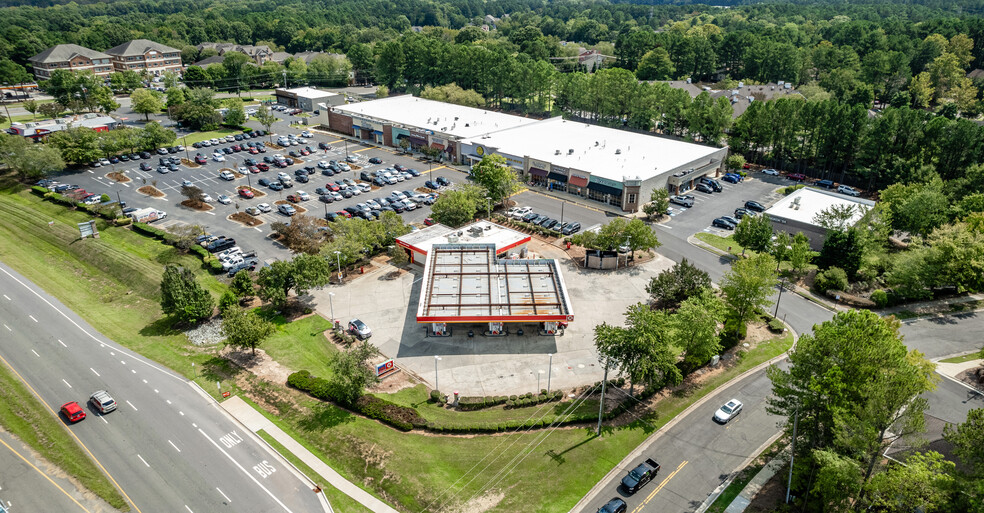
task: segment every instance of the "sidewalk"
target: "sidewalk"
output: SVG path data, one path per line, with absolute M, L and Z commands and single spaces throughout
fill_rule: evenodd
M 759 491 L 776 473 L 781 468 L 785 465 L 788 460 L 788 447 L 774 458 L 759 471 L 725 510 L 725 513 L 741 513 L 747 508 L 753 498 Z
M 317 457 L 244 401 L 236 395 L 219 404 L 227 411 L 254 433 L 262 429 L 321 476 L 328 480 L 329 484 L 376 513 L 398 513 L 396 510 L 344 478 Z

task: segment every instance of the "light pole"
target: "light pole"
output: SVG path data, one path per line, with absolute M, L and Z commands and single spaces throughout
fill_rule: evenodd
M 331 292 L 329 292 L 329 297 L 330 309 L 332 320 L 333 330 L 335 329 L 336 323 L 336 322 L 333 311 L 333 298 L 335 294 Z
M 342 273 L 340 263 L 340 256 L 341 252 L 339 251 L 334 251 L 335 256 L 336 254 L 338 269 L 338 273 L 339 283 L 341 286 L 342 282 Z
M 561 226 L 563 224 L 564 216 L 564 209 L 566 202 L 567 201 L 563 201 L 561 204 L 561 211 L 560 222 Z
M 776 318 L 778 312 L 779 304 L 784 287 L 784 278 L 781 278 L 781 280 L 779 286 L 779 294 L 777 298 L 775 311 L 774 314 L 774 318 Z
M 487 218 L 491 220 L 491 197 L 489 196 L 484 197 L 487 201 Z
M 188 135 L 186 135 L 182 138 L 184 143 L 183 145 L 186 153 L 186 160 L 190 160 L 189 152 L 186 139 Z
M 435 360 L 435 390 L 439 391 L 438 369 L 438 362 L 443 359 L 442 358 L 436 355 L 434 356 Z
M 551 381 L 552 373 L 552 352 L 549 356 L 548 373 L 547 394 L 549 394 L 550 390 Z

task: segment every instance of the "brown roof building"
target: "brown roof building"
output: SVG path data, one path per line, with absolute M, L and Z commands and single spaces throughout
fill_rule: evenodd
M 182 67 L 181 54 L 180 50 L 152 41 L 144 39 L 136 39 L 105 51 L 111 56 L 114 71 L 134 71 L 139 72 L 145 69 L 155 75 L 160 75 L 167 71 L 173 71 L 181 74 Z
M 30 58 L 36 80 L 49 80 L 52 72 L 59 69 L 64 69 L 72 71 L 90 71 L 98 76 L 106 76 L 113 71 L 110 55 L 73 44 L 61 44 L 50 48 Z

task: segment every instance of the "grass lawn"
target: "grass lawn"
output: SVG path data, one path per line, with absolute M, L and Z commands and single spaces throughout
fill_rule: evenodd
M 743 372 L 786 351 L 792 344 L 792 335 L 788 334 L 758 346 L 744 355 L 738 364 L 708 381 L 706 385 L 685 395 L 674 395 L 660 402 L 655 411 L 645 419 L 621 428 L 605 427 L 601 438 L 596 437 L 592 429 L 570 428 L 516 432 L 494 436 L 434 436 L 416 433 L 403 433 L 333 406 L 307 397 L 301 400 L 302 409 L 280 399 L 275 391 L 261 386 L 252 392 L 265 396 L 268 403 L 278 405 L 276 415 L 260 409 L 263 414 L 352 482 L 360 483 L 404 511 L 438 511 L 437 505 L 449 500 L 463 504 L 472 497 L 492 491 L 509 491 L 492 511 L 511 511 L 528 508 L 533 498 L 540 512 L 566 512 L 601 478 L 630 451 L 654 431 L 712 390 Z M 428 411 L 420 391 L 406 391 L 387 399 L 404 403 L 411 401 L 423 412 Z M 542 414 L 552 414 L 556 403 L 542 406 Z M 535 409 L 524 407 L 525 412 L 529 416 Z
M 242 130 L 227 128 L 221 128 L 217 130 L 202 132 L 198 132 L 180 138 L 177 142 L 190 147 L 193 143 L 214 138 L 226 137 L 227 136 L 242 133 Z
M 941 360 L 941 362 L 946 363 L 962 363 L 975 360 L 981 359 L 981 353 L 972 353 L 967 355 L 949 358 Z
M 263 430 L 258 430 L 257 434 L 310 479 L 321 487 L 333 510 L 348 513 L 371 513 L 371 510 L 329 484 L 326 478 L 317 473 Z
M 173 248 L 124 228 L 113 227 L 100 219 L 96 224 L 100 238 L 79 240 L 76 223 L 90 220 L 89 214 L 46 201 L 11 184 L 8 180 L 0 194 L 0 259 L 58 298 L 108 337 L 127 347 L 190 377 L 193 373 L 191 362 L 203 363 L 210 358 L 207 354 L 194 351 L 183 334 L 171 328 L 168 322 L 160 319 L 159 284 L 165 263 L 171 263 L 195 270 L 202 284 L 218 299 L 225 286 L 202 269 L 201 261 L 190 255 L 181 254 Z
M 86 454 L 65 428 L 57 411 L 52 412 L 30 392 L 4 362 L 0 367 L 0 425 L 39 453 L 47 460 L 77 480 L 85 487 L 114 507 L 123 511 L 129 511 L 130 507 L 119 492 Z
M 331 328 L 331 322 L 317 314 L 289 323 L 280 315 L 270 319 L 277 326 L 277 331 L 268 339 L 263 341 L 260 347 L 276 361 L 293 370 L 307 370 L 316 376 L 326 378 L 332 374 L 327 364 L 333 355 L 338 352 L 337 348 L 322 334 Z
M 242 100 L 250 104 L 258 104 L 265 101 L 275 101 L 275 96 L 271 94 L 264 95 L 243 96 Z
M 724 237 L 704 232 L 695 234 L 696 238 L 709 245 L 724 252 L 734 255 L 741 255 L 744 248 L 735 242 L 732 235 Z M 788 271 L 792 269 L 791 265 L 787 260 L 780 264 L 780 270 Z M 750 250 L 746 250 L 745 254 L 749 256 L 755 256 L 757 252 Z M 814 264 L 809 264 L 806 269 L 808 271 L 818 267 Z

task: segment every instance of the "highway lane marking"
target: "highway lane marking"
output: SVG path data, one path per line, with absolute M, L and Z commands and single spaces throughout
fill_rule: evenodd
M 40 357 L 40 356 L 36 351 L 32 349 L 31 351 L 38 357 Z
M 77 444 L 82 448 L 112 482 L 137 513 L 142 513 L 136 503 L 132 500 L 106 468 L 102 464 L 99 460 L 78 437 L 72 430 L 68 430 L 69 435 L 76 440 Z M 48 409 L 51 414 L 57 417 L 58 413 L 52 408 L 28 382 L 7 360 L 0 356 L 0 361 L 15 374 L 18 378 L 44 406 Z M 16 281 L 20 282 L 0 267 L 0 271 L 3 271 Z M 0 443 L 4 443 L 1 439 Z
M 90 366 L 90 370 L 98 377 L 101 377 L 99 373 L 92 368 Z
M 77 505 L 85 512 L 89 513 L 89 510 L 76 500 L 73 496 L 54 481 L 43 471 L 33 464 L 22 455 L 0 438 L 0 444 L 2 444 L 15 455 L 39 474 L 44 477 L 47 481 L 53 485 Z
M 74 388 L 64 379 L 61 380 L 70 388 Z
M 11 300 L 11 298 L 4 294 L 3 297 L 8 300 Z
M 135 411 L 139 411 L 134 405 L 127 400 L 124 401 Z
M 166 403 L 169 405 L 173 403 L 169 400 L 166 400 Z
M 4 326 L 7 330 L 12 332 L 12 330 L 8 325 L 4 324 Z
M 205 433 L 202 429 L 198 429 L 199 433 L 207 439 L 235 465 L 278 504 L 288 513 L 292 513 L 292 511 L 276 496 L 268 489 L 254 476 L 249 472 L 214 440 Z
M 34 315 L 29 315 L 29 318 L 35 322 L 37 323 L 38 321 L 37 319 L 32 316 Z
M 105 423 L 108 425 L 108 422 L 103 415 L 99 415 L 98 417 Z
M 688 459 L 680 463 L 678 467 L 661 482 L 658 487 L 653 490 L 642 503 L 633 510 L 633 513 L 639 513 L 656 495 L 660 491 L 665 487 L 667 483 L 689 463 Z
M 176 450 L 180 453 L 182 451 L 170 440 L 168 440 L 168 443 Z
M 58 341 L 62 346 L 67 348 L 68 347 L 62 340 L 58 339 Z
M 159 390 L 158 389 L 154 389 L 155 393 L 159 393 Z
M 143 383 L 146 384 L 149 382 L 145 379 L 142 379 Z
M 227 495 L 222 492 L 217 486 L 216 489 L 223 497 L 224 497 L 226 501 L 230 503 L 232 502 L 231 499 L 229 499 Z
M 183 411 L 179 411 L 179 414 L 182 416 L 186 415 L 184 414 Z
M 142 457 L 140 454 L 137 454 L 137 456 L 140 460 L 142 462 L 146 465 L 145 466 L 149 468 L 150 466 Z
M 132 374 L 136 374 L 136 370 L 135 369 L 131 369 L 131 372 Z
M 193 512 L 186 504 L 185 507 L 188 511 L 189 513 L 193 513 Z

